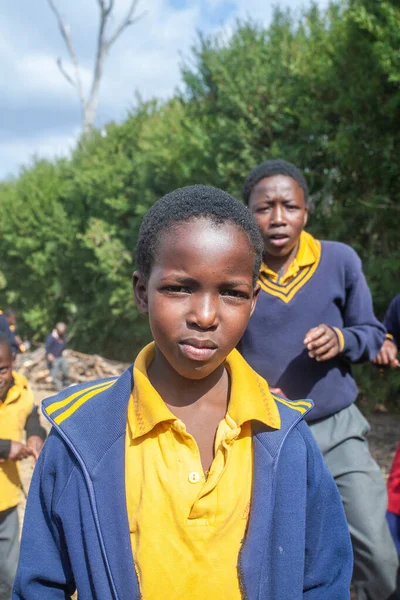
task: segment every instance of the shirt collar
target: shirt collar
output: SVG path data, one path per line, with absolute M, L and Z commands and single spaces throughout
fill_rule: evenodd
M 275 282 L 279 279 L 280 283 L 283 283 L 292 277 L 296 275 L 300 268 L 314 264 L 319 259 L 320 253 L 320 243 L 310 234 L 308 232 L 302 231 L 299 240 L 299 246 L 295 257 L 285 273 L 282 277 L 279 277 L 279 273 L 277 273 L 271 269 L 263 262 L 260 270 L 270 279 Z
M 19 399 L 24 389 L 27 389 L 28 385 L 26 378 L 22 375 L 18 373 L 13 371 L 12 373 L 13 377 L 13 382 L 7 393 L 5 398 L 3 402 L 3 405 L 9 404 Z
M 132 439 L 135 439 L 149 432 L 159 423 L 165 421 L 169 421 L 174 422 L 176 418 L 166 405 L 156 390 L 152 385 L 147 374 L 147 370 L 155 356 L 155 343 L 153 342 L 142 349 L 135 361 L 133 369 L 134 385 L 128 405 L 128 423 Z
M 280 417 L 278 409 L 269 389 L 267 382 L 254 372 L 237 350 L 233 350 L 226 360 L 226 365 L 231 381 L 230 399 L 227 414 L 239 427 L 247 421 L 257 420 L 274 429 L 280 429 Z M 155 355 L 155 345 L 153 341 L 139 353 L 134 364 L 134 385 L 129 402 L 127 419 L 130 433 L 132 440 L 148 433 L 159 423 L 168 421 L 172 423 L 177 420 L 176 416 L 171 412 L 150 382 L 147 374 L 147 370 Z
M 242 426 L 245 422 L 255 420 L 260 422 L 274 429 L 280 429 L 280 416 L 276 403 L 271 394 L 267 382 L 252 369 L 237 350 L 233 350 L 226 359 L 226 366 L 230 376 L 231 388 L 227 414 L 234 420 L 238 427 Z

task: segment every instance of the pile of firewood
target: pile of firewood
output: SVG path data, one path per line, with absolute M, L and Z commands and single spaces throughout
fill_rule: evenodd
M 69 374 L 71 383 L 80 383 L 119 375 L 127 368 L 127 364 L 109 360 L 95 354 L 91 355 L 68 349 L 63 354 L 69 365 Z M 44 346 L 42 346 L 33 351 L 17 356 L 16 366 L 16 370 L 20 373 L 26 376 L 30 383 L 45 389 L 54 389 L 53 383 L 46 362 Z

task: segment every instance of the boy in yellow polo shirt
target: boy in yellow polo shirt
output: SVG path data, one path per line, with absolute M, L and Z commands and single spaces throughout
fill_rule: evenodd
M 292 402 L 272 395 L 265 380 L 258 376 L 235 350 L 255 306 L 259 290 L 257 283 L 263 243 L 248 209 L 223 191 L 205 186 L 192 186 L 171 192 L 155 204 L 142 222 L 136 252 L 137 270 L 133 277 L 135 300 L 141 313 L 148 315 L 154 341 L 142 350 L 133 365 L 121 376 L 65 390 L 45 403 L 45 413 L 54 427 L 34 473 L 26 511 L 20 561 L 12 598 L 46 600 L 70 597 L 77 589 L 79 600 L 238 600 L 243 599 L 348 600 L 352 561 L 349 536 L 338 492 L 303 417 L 312 407 L 308 400 Z
M 19 527 L 17 509 L 21 496 L 21 486 L 18 469 L 18 462 L 30 456 L 37 458 L 45 438 L 45 431 L 40 423 L 32 392 L 29 387 L 26 378 L 13 371 L 12 349 L 8 336 L 0 333 L 0 600 L 8 600 L 11 596 L 11 589 L 17 565 L 19 542 Z M 26 444 L 21 442 L 24 428 L 26 430 L 27 440 Z

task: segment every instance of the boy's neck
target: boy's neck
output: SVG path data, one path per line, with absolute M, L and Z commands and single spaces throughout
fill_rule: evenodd
M 264 262 L 268 268 L 276 273 L 282 272 L 281 273 L 283 276 L 295 258 L 298 251 L 299 245 L 299 240 L 288 255 L 282 256 L 274 256 L 270 254 L 264 253 L 263 258 Z
M 166 404 L 172 408 L 182 408 L 191 406 L 195 404 L 222 405 L 226 408 L 229 396 L 229 378 L 224 363 L 208 376 L 202 379 L 187 379 L 175 371 L 156 346 L 156 352 L 153 360 L 148 369 L 148 376 L 151 383 Z

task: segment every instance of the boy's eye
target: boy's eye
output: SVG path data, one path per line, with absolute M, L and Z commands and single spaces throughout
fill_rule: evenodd
M 299 207 L 296 205 L 286 205 L 286 208 L 289 210 L 297 210 Z
M 238 290 L 223 290 L 221 293 L 222 296 L 243 299 L 248 299 L 249 295 L 245 292 Z
M 262 213 L 267 212 L 271 210 L 271 207 L 269 206 L 263 206 L 256 209 L 257 214 L 258 213 Z
M 161 291 L 168 293 L 189 293 L 192 291 L 187 287 L 179 285 L 170 285 L 168 286 L 164 286 Z

